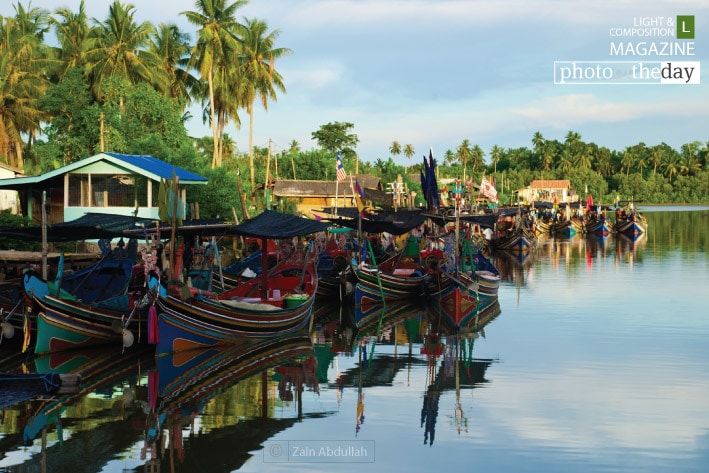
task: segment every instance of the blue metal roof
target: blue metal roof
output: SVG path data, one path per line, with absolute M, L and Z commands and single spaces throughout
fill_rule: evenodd
M 104 154 L 146 171 L 164 179 L 171 179 L 174 175 L 178 177 L 180 181 L 208 182 L 208 179 L 176 166 L 148 155 L 129 155 L 110 152 L 105 152 Z
M 126 168 L 137 174 L 143 175 L 154 180 L 165 179 L 171 179 L 173 174 L 179 178 L 180 184 L 207 184 L 209 179 L 148 155 L 129 155 L 110 152 L 105 152 L 72 163 L 62 167 L 37 176 L 27 176 L 15 178 L 0 179 L 0 188 L 10 189 L 30 185 L 37 184 L 76 170 L 102 160 L 110 162 L 118 166 Z

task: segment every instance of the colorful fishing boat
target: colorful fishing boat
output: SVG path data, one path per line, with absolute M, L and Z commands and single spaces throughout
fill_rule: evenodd
M 102 253 L 101 259 L 97 263 L 77 271 L 69 272 L 63 268 L 63 259 L 61 257 L 55 280 L 44 281 L 40 275 L 30 269 L 23 276 L 23 285 L 26 295 L 38 299 L 48 294 L 65 294 L 87 304 L 91 304 L 115 297 L 126 293 L 133 278 L 138 278 L 143 275 L 143 267 L 137 264 L 138 253 L 136 240 L 131 238 L 126 246 L 122 238 L 114 248 L 110 248 L 110 240 L 103 240 L 99 243 Z
M 305 266 L 296 264 L 282 264 L 267 273 L 269 282 L 264 285 L 261 278 L 254 279 L 216 296 L 199 294 L 184 300 L 180 293 L 165 294 L 157 299 L 158 316 L 157 353 L 163 353 L 236 342 L 244 337 L 261 337 L 286 334 L 307 327 L 311 316 L 318 282 L 314 264 L 311 260 Z
M 232 289 L 218 294 L 205 294 L 201 291 L 184 291 L 173 286 L 158 297 L 155 323 L 149 320 L 149 341 L 156 343 L 157 354 L 237 342 L 243 337 L 256 337 L 277 336 L 296 331 L 308 325 L 311 317 L 318 283 L 311 242 L 306 249 L 299 248 L 273 268 L 262 272 L 261 276 L 242 283 Z M 325 230 L 329 224 L 268 210 L 257 216 L 231 228 L 231 234 L 260 238 L 265 248 L 267 239 L 283 239 L 312 234 Z M 263 261 L 262 268 L 269 268 L 268 261 Z M 262 256 L 265 260 L 269 255 L 265 251 Z
M 494 298 L 498 296 L 499 287 L 501 282 L 501 275 L 498 269 L 492 261 L 483 254 L 481 250 L 477 250 L 474 254 L 471 248 L 467 241 L 463 244 L 462 265 L 462 271 L 470 273 L 477 284 L 477 296 L 481 298 Z
M 130 289 L 143 288 L 143 266 L 136 264 L 137 242 L 131 238 L 126 248 L 122 240 L 111 250 L 109 239 L 99 243 L 104 255 L 97 264 L 76 272 L 65 274 L 61 259 L 55 280 L 45 280 L 32 270 L 24 272 L 22 280 L 25 299 L 33 315 L 29 321 L 24 321 L 24 325 L 37 328 L 34 340 L 24 337 L 24 349 L 33 342 L 35 353 L 39 354 L 62 350 L 89 347 L 114 342 L 125 347 L 132 347 L 136 336 L 132 330 L 139 332 L 146 327 L 147 309 L 140 308 L 138 302 L 144 296 L 145 292 L 130 292 Z
M 350 264 L 357 281 L 354 294 L 355 305 L 399 301 L 414 301 L 425 296 L 426 292 L 426 286 L 429 276 L 420 261 L 420 251 L 415 238 L 411 237 L 403 251 L 379 264 L 370 265 L 366 263 L 366 256 L 359 265 L 353 260 Z
M 508 229 L 502 231 L 498 230 L 494 235 L 491 241 L 492 248 L 496 250 L 510 251 L 520 253 L 524 253 L 533 252 L 536 248 L 537 237 L 528 229 L 515 227 L 516 228 Z
M 584 233 L 584 229 L 583 222 L 578 216 L 576 216 L 554 223 L 551 230 L 552 235 L 558 237 L 572 238 L 575 235 Z
M 103 345 L 128 348 L 136 343 L 141 344 L 147 342 L 147 323 L 149 311 L 149 301 L 147 297 L 139 294 L 124 294 L 113 299 L 92 304 L 86 304 L 76 299 L 65 296 L 60 298 L 49 294 L 34 299 L 38 309 L 36 321 L 37 328 L 34 349 L 35 354 L 55 353 L 59 351 Z
M 619 208 L 616 212 L 615 230 L 617 234 L 621 234 L 633 238 L 637 238 L 646 233 L 647 231 L 647 220 L 644 215 L 643 215 L 633 208 L 632 210 L 626 212 L 625 210 Z
M 534 228 L 536 235 L 546 235 L 553 234 L 554 223 L 552 219 L 545 215 L 545 216 L 534 221 Z
M 479 300 L 473 309 L 464 311 L 460 310 L 458 306 L 459 302 L 454 297 L 439 304 L 430 304 L 429 319 L 433 330 L 440 333 L 455 334 L 464 333 L 471 331 L 476 331 L 500 314 L 501 310 L 498 299 Z
M 610 236 L 614 231 L 614 226 L 612 221 L 606 218 L 602 217 L 595 217 L 591 216 L 586 219 L 584 226 L 584 233 L 588 235 L 592 235 L 603 238 Z
M 319 300 L 326 301 L 333 303 L 342 303 L 351 300 L 354 290 L 355 280 L 349 263 L 355 246 L 355 242 L 351 240 L 347 242 L 338 241 L 332 236 L 324 246 L 318 255 L 317 264 L 317 270 L 319 279 L 317 296 Z

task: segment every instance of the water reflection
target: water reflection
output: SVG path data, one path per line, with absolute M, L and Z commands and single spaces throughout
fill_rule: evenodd
M 175 464 L 181 464 L 188 471 L 212 471 L 237 468 L 250 457 L 249 452 L 271 436 L 303 418 L 302 393 L 307 389 L 318 393 L 317 364 L 310 335 L 302 333 L 284 338 L 246 341 L 224 347 L 176 353 L 155 358 L 152 351 L 135 351 L 125 354 L 83 350 L 40 357 L 30 361 L 15 357 L 15 364 L 3 363 L 2 369 L 7 372 L 80 373 L 82 378 L 79 389 L 71 393 L 40 397 L 13 405 L 2 411 L 2 435 L 0 439 L 0 467 L 20 464 L 37 471 L 100 471 L 103 465 L 117 461 L 120 452 L 135 452 L 131 460 L 122 462 L 143 467 L 147 471 L 171 471 Z M 272 419 L 276 405 L 297 403 L 297 415 L 286 419 Z
M 237 468 L 249 457 L 248 452 L 272 436 L 275 432 L 285 429 L 303 417 L 302 394 L 305 389 L 318 390 L 315 355 L 310 337 L 307 333 L 298 333 L 287 337 L 258 340 L 244 340 L 232 345 L 201 350 L 167 354 L 157 358 L 157 370 L 150 373 L 148 388 L 150 410 L 146 420 L 146 430 L 143 450 L 148 452 L 148 464 L 159 464 L 164 469 L 178 462 L 190 471 L 197 467 L 212 472 L 227 465 L 229 469 Z M 293 418 L 277 420 L 272 419 L 276 402 L 297 403 L 297 415 Z M 165 443 L 175 447 L 165 454 L 162 447 Z M 253 419 L 244 423 L 239 420 L 241 416 Z M 219 455 L 209 454 L 218 448 Z
M 473 354 L 475 340 L 479 337 L 479 333 L 471 333 L 464 336 L 449 336 L 443 339 L 437 334 L 429 334 L 420 352 L 427 356 L 426 387 L 423 396 L 423 404 L 421 410 L 421 426 L 424 430 L 424 445 L 433 445 L 441 395 L 448 390 L 455 391 L 454 418 L 455 430 L 459 434 L 468 434 L 470 422 L 461 401 L 461 391 L 476 388 L 489 382 L 485 377 L 486 370 L 496 360 L 475 358 Z M 483 335 L 485 329 L 481 328 Z
M 26 371 L 57 369 L 69 363 L 86 374 L 83 392 L 21 402 L 0 411 L 0 471 L 233 471 L 292 470 L 296 466 L 265 463 L 266 442 L 302 439 L 338 439 L 377 442 L 376 469 L 427 471 L 444 465 L 469 466 L 473 457 L 476 469 L 496 471 L 705 471 L 707 463 L 707 336 L 709 332 L 702 300 L 683 296 L 707 288 L 707 234 L 699 214 L 685 220 L 647 212 L 650 228 L 645 238 L 630 242 L 615 236 L 601 241 L 580 237 L 546 240 L 528 260 L 515 262 L 493 255 L 505 279 L 497 307 L 458 337 L 447 331 L 440 312 L 424 304 L 358 308 L 317 306 L 311 331 L 279 342 L 253 342 L 231 349 L 200 351 L 163 358 L 128 359 L 115 352 L 109 355 L 75 353 L 70 360 L 52 359 L 42 367 L 23 355 L 0 356 L 0 369 Z M 332 464 L 310 464 L 300 471 L 332 471 Z M 338 471 L 361 471 L 361 464 L 338 465 Z M 681 271 L 682 278 L 665 278 L 669 271 Z M 662 294 L 654 294 L 658 279 L 663 281 Z M 658 220 L 679 228 L 657 225 Z
M 143 413 L 137 398 L 141 377 L 153 364 L 153 353 L 143 350 L 124 355 L 97 350 L 82 350 L 75 352 L 47 355 L 31 359 L 15 356 L 12 363 L 3 364 L 2 371 L 21 373 L 78 373 L 81 377 L 80 387 L 50 396 L 42 396 L 12 406 L 2 411 L 2 436 L 0 440 L 0 452 L 5 452 L 5 458 L 0 460 L 0 466 L 22 464 L 26 471 L 96 471 L 118 451 L 129 446 L 134 435 L 130 424 Z

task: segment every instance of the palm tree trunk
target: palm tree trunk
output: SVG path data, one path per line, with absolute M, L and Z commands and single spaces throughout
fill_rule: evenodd
M 255 184 L 255 170 L 254 166 L 253 143 L 253 107 L 255 99 L 251 103 L 248 110 L 249 118 L 249 163 L 250 167 L 251 187 L 253 192 Z
M 210 101 L 210 113 L 211 123 L 213 135 L 213 152 L 212 169 L 215 168 L 219 159 L 218 146 L 218 134 L 217 123 L 215 117 L 214 95 L 213 84 L 213 77 L 211 69 L 210 70 L 208 76 L 209 95 Z
M 23 153 L 23 144 L 21 140 L 19 140 L 15 142 L 15 148 L 17 161 L 16 162 L 16 166 L 19 170 L 24 168 Z
M 217 158 L 217 166 L 221 167 L 223 163 L 223 158 L 224 140 L 223 138 L 224 134 L 224 130 L 226 123 L 225 112 L 223 111 L 219 113 L 218 126 L 218 135 Z

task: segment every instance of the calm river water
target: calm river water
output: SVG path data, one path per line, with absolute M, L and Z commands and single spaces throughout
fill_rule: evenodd
M 236 347 L 236 351 L 198 353 L 155 360 L 151 354 L 85 353 L 33 362 L 2 350 L 0 371 L 14 367 L 45 372 L 70 367 L 85 374 L 83 392 L 11 405 L 0 410 L 0 472 L 141 472 L 384 471 L 571 472 L 709 472 L 709 208 L 643 208 L 649 222 L 649 235 L 634 243 L 615 237 L 605 239 L 543 240 L 535 256 L 524 262 L 494 256 L 505 278 L 499 293 L 500 313 L 477 333 L 461 340 L 425 337 L 437 315 L 433 307 L 390 307 L 359 331 L 347 327 L 350 314 L 337 308 L 318 308 L 313 339 L 294 336 L 277 344 L 265 342 Z

